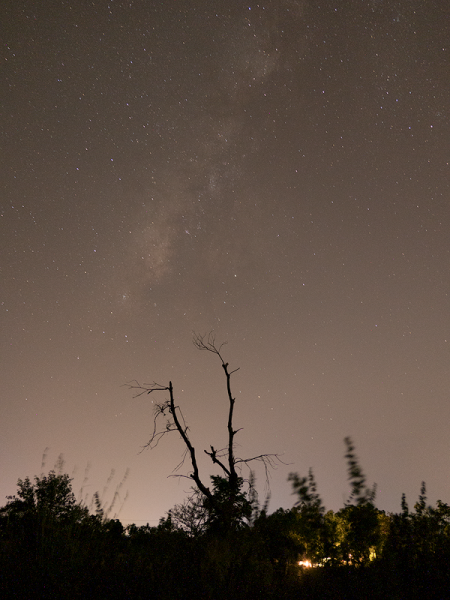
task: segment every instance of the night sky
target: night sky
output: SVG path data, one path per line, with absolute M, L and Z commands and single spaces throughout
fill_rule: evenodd
M 449 183 L 450 137 L 450 8 L 441 0 L 273 0 L 245 4 L 239 0 L 4 1 L 0 12 L 3 26 L 1 217 L 1 333 L 0 506 L 15 492 L 17 479 L 49 471 L 62 453 L 77 497 L 89 500 L 97 489 L 107 505 L 118 488 L 119 498 L 112 510 L 124 523 L 153 524 L 190 491 L 189 479 L 168 477 L 181 460 L 184 448 L 177 436 L 164 439 L 155 450 L 140 452 L 152 433 L 154 395 L 135 399 L 123 384 L 129 381 L 173 383 L 206 479 L 213 472 L 202 449 L 226 444 L 227 399 L 223 372 L 217 356 L 194 349 L 191 333 L 214 330 L 230 368 L 241 368 L 232 378 L 236 400 L 237 453 L 242 457 L 279 452 L 283 461 L 271 475 L 271 511 L 295 503 L 287 477 L 291 470 L 305 475 L 312 466 L 326 507 L 337 511 L 349 496 L 343 438 L 351 435 L 369 483 L 376 482 L 378 508 L 399 512 L 402 491 L 413 505 L 425 479 L 430 502 L 450 500 L 450 366 L 450 206 Z M 255 470 L 261 503 L 266 493 L 264 470 Z

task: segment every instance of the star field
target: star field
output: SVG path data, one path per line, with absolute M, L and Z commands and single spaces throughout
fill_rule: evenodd
M 294 504 L 286 475 L 294 469 L 304 475 L 311 465 L 327 507 L 338 509 L 347 495 L 343 437 L 351 435 L 369 481 L 378 482 L 378 508 L 398 511 L 402 492 L 414 503 L 424 479 L 430 496 L 448 502 L 450 487 L 444 475 L 448 468 L 449 325 L 450 219 L 449 196 L 449 10 L 440 2 L 386 0 L 229 2 L 76 2 L 56 0 L 39 5 L 23 0 L 4 4 L 2 168 L 1 241 L 2 496 L 13 493 L 17 478 L 40 473 L 42 452 L 49 446 L 47 469 L 62 452 L 79 488 L 88 462 L 92 492 L 104 486 L 111 468 L 122 474 L 129 467 L 128 498 L 119 516 L 126 522 L 154 522 L 186 495 L 188 480 L 167 478 L 179 462 L 183 447 L 175 440 L 138 455 L 152 428 L 152 404 L 147 398 L 132 399 L 122 384 L 133 379 L 173 383 L 199 452 L 225 438 L 225 390 L 220 365 L 192 348 L 192 331 L 215 331 L 219 340 L 227 340 L 226 359 L 241 370 L 233 377 L 242 455 L 279 452 L 286 463 L 271 474 L 271 509 Z M 256 473 L 264 499 L 264 473 Z

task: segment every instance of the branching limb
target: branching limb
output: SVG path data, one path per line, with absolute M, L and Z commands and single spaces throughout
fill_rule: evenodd
M 220 452 L 224 452 L 215 450 L 213 446 L 210 446 L 211 450 L 210 452 L 206 450 L 203 451 L 211 458 L 212 462 L 219 465 L 226 474 L 227 474 L 229 478 L 231 475 L 230 471 L 225 465 L 219 458 L 220 456 Z
M 174 431 L 178 432 L 187 448 L 186 453 L 189 453 L 193 470 L 190 476 L 195 482 L 197 486 L 204 495 L 213 501 L 213 497 L 211 492 L 208 487 L 204 485 L 200 478 L 195 449 L 190 440 L 187 433 L 188 429 L 181 411 L 180 407 L 175 405 L 174 395 L 172 381 L 167 387 L 156 383 L 142 385 L 136 381 L 128 384 L 129 389 L 136 391 L 134 397 L 139 397 L 145 394 L 150 394 L 154 392 L 169 391 L 169 399 L 161 403 L 155 404 L 154 425 L 154 429 L 149 441 L 144 448 L 152 448 L 156 447 L 163 436 Z M 160 416 L 166 419 L 165 429 L 161 431 L 157 431 L 157 421 Z M 179 466 L 180 468 L 184 462 L 184 457 Z
M 154 403 L 154 410 L 153 431 L 148 442 L 143 447 L 141 452 L 147 448 L 153 449 L 157 446 L 164 435 L 173 431 L 178 431 L 171 415 L 171 409 L 170 400 L 166 400 L 161 403 Z M 139 397 L 145 394 L 150 394 L 154 392 L 169 391 L 169 387 L 154 382 L 151 384 L 141 384 L 136 380 L 135 380 L 125 385 L 134 392 L 133 398 Z M 159 430 L 158 425 L 161 418 L 165 421 L 164 428 Z
M 243 480 L 240 475 L 242 465 L 248 465 L 254 461 L 262 462 L 266 472 L 266 481 L 269 482 L 269 468 L 275 468 L 277 462 L 283 462 L 277 454 L 263 454 L 246 459 L 235 456 L 235 436 L 241 429 L 233 429 L 235 398 L 232 393 L 231 384 L 231 376 L 240 369 L 230 370 L 229 363 L 224 360 L 222 352 L 225 343 L 218 344 L 213 331 L 208 335 L 194 334 L 193 341 L 195 347 L 199 350 L 205 350 L 219 357 L 225 376 L 228 401 L 227 438 L 227 445 L 219 450 L 210 444 L 210 450 L 204 450 L 205 454 L 209 456 L 213 464 L 217 465 L 223 472 L 222 477 L 212 476 L 213 486 L 213 492 L 203 483 L 200 477 L 195 449 L 188 434 L 189 430 L 180 407 L 175 404 L 174 393 L 172 382 L 167 385 L 162 385 L 156 382 L 149 384 L 141 384 L 135 380 L 127 384 L 128 388 L 134 392 L 134 398 L 158 392 L 167 392 L 169 397 L 161 403 L 154 403 L 154 414 L 153 431 L 148 442 L 144 447 L 152 449 L 156 447 L 164 436 L 169 433 L 178 432 L 183 441 L 185 449 L 181 462 L 177 466 L 174 471 L 178 471 L 185 463 L 186 457 L 189 456 L 192 467 L 192 471 L 188 476 L 179 474 L 170 476 L 188 477 L 195 482 L 198 490 L 208 502 L 209 510 L 218 515 L 226 522 L 232 522 L 235 509 L 240 506 L 242 514 L 247 510 L 241 490 Z
M 235 468 L 234 445 L 234 437 L 238 430 L 233 430 L 233 418 L 235 399 L 232 394 L 231 387 L 231 375 L 240 369 L 229 371 L 229 364 L 224 361 L 221 350 L 225 343 L 217 345 L 214 333 L 209 332 L 207 339 L 205 335 L 195 334 L 193 341 L 196 348 L 200 350 L 206 350 L 218 356 L 221 361 L 226 378 L 227 392 L 229 402 L 228 421 L 227 425 L 228 433 L 228 468 L 226 468 L 213 457 L 211 453 L 205 452 L 210 455 L 213 461 L 220 465 L 227 474 L 231 482 L 237 481 L 238 475 Z
M 270 473 L 270 469 L 275 469 L 278 462 L 285 465 L 288 464 L 283 461 L 278 454 L 262 454 L 257 456 L 246 459 L 236 458 L 235 463 L 236 465 L 243 464 L 247 466 L 254 461 L 262 462 L 264 466 L 267 486 L 269 486 Z
M 209 332 L 208 336 L 199 334 L 193 332 L 193 342 L 195 347 L 199 350 L 206 350 L 215 354 L 220 358 L 222 364 L 226 364 L 221 354 L 221 350 L 223 346 L 225 346 L 228 342 L 223 342 L 219 345 L 217 345 L 215 336 L 214 332 Z
M 147 383 L 140 384 L 137 380 L 133 380 L 125 384 L 128 389 L 134 391 L 133 399 L 146 394 L 149 394 L 156 391 L 168 391 L 169 387 L 161 385 L 155 382 L 151 384 L 145 384 Z

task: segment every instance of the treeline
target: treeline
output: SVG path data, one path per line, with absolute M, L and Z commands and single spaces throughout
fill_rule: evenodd
M 211 478 L 215 501 L 210 505 L 197 490 L 182 504 L 169 511 L 156 527 L 131 525 L 125 528 L 118 520 L 106 518 L 97 495 L 93 514 L 81 503 L 76 501 L 68 475 L 54 473 L 18 481 L 18 491 L 0 511 L 0 598 L 117 599 L 200 600 L 327 599 L 444 599 L 450 597 L 450 506 L 439 501 L 433 507 L 428 505 L 424 483 L 415 506 L 410 510 L 404 497 L 399 514 L 387 514 L 374 506 L 375 488 L 367 488 L 350 441 L 346 439 L 351 493 L 348 503 L 338 512 L 326 511 L 318 494 L 312 471 L 308 477 L 289 476 L 298 501 L 291 510 L 279 509 L 271 514 L 259 507 L 252 482 L 245 493 L 243 479 L 237 482 L 238 489 L 230 490 L 228 479 L 220 477 Z

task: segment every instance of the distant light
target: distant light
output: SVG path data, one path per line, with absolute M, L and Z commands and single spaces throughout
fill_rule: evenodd
M 297 565 L 305 567 L 310 568 L 312 567 L 312 563 L 308 560 L 304 560 L 306 561 L 299 561 Z

